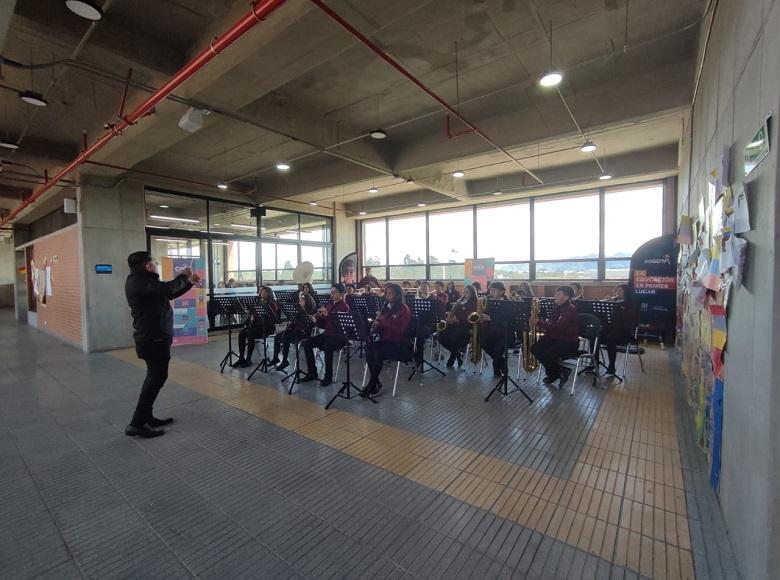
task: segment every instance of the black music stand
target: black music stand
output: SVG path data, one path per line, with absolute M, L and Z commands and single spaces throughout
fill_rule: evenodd
M 330 299 L 330 295 L 320 294 L 316 294 L 314 297 L 318 309 L 321 308 L 326 305 L 326 304 Z
M 278 290 L 274 292 L 277 302 L 288 302 L 295 303 L 296 299 L 297 291 L 287 290 Z
M 362 295 L 358 296 L 354 296 L 353 301 L 354 307 L 351 311 L 357 313 L 360 317 L 360 323 L 364 325 L 367 335 L 373 321 L 379 312 L 381 307 L 381 301 L 379 297 L 374 295 Z M 364 342 L 361 340 L 359 350 L 359 357 L 362 358 L 364 353 Z
M 601 320 L 602 326 L 602 332 L 608 328 L 617 318 L 617 310 L 622 304 L 617 302 L 607 301 L 578 300 L 575 304 L 579 313 L 586 314 L 592 314 L 596 316 Z M 595 369 L 592 365 L 580 372 L 594 373 L 594 386 L 597 377 L 610 376 L 616 379 L 620 382 L 624 380 L 614 372 L 610 372 L 602 360 L 601 345 L 598 345 L 598 352 L 594 352 L 598 365 Z M 599 368 L 603 368 L 605 372 L 603 375 L 599 373 Z
M 250 308 L 254 315 L 262 321 L 272 321 L 274 316 L 267 305 L 261 301 L 257 301 L 254 305 L 253 303 Z M 263 339 L 263 359 L 248 376 L 246 380 L 251 380 L 252 376 L 259 370 L 266 373 L 268 372 L 267 342 L 268 336 L 264 336 Z
M 232 344 L 232 328 L 234 321 L 234 316 L 241 312 L 242 308 L 236 297 L 214 297 L 213 300 L 216 308 L 216 312 L 228 318 L 228 350 L 220 364 L 220 372 L 222 373 L 226 365 L 233 366 L 234 363 L 233 358 L 239 359 L 240 355 L 233 351 Z
M 412 302 L 411 307 L 413 315 L 415 319 L 416 327 L 415 332 L 416 340 L 420 339 L 418 332 L 420 325 L 428 324 L 432 332 L 435 332 L 437 318 L 434 311 L 435 304 L 433 300 L 427 299 L 415 299 Z M 407 380 L 411 380 L 417 372 L 422 375 L 430 370 L 434 370 L 442 376 L 446 376 L 443 371 L 424 358 L 424 347 L 423 350 L 423 360 L 418 364 L 416 361 L 413 369 Z M 426 364 L 429 368 L 424 368 Z
M 504 330 L 504 363 L 501 369 L 501 378 L 485 399 L 486 403 L 495 392 L 499 392 L 505 397 L 518 390 L 531 404 L 533 400 L 510 376 L 508 370 L 508 358 L 511 333 L 515 330 L 525 330 L 528 326 L 528 321 L 530 313 L 530 302 L 523 302 L 511 300 L 488 300 L 486 310 L 491 318 L 491 324 L 494 320 L 499 324 L 503 324 Z M 510 382 L 513 388 L 509 388 Z
M 350 312 L 336 312 L 338 322 L 343 335 L 347 342 L 344 348 L 346 352 L 345 362 L 346 366 L 346 373 L 345 380 L 339 390 L 325 406 L 326 411 L 332 405 L 337 398 L 352 399 L 352 388 L 361 396 L 370 400 L 376 404 L 376 400 L 354 384 L 351 380 L 351 354 L 352 346 L 350 341 L 365 341 L 368 337 L 366 330 L 359 322 L 354 313 Z
M 283 382 L 292 377 L 292 381 L 289 389 L 288 394 L 292 394 L 295 385 L 300 383 L 301 377 L 306 375 L 307 373 L 301 370 L 299 357 L 300 345 L 301 342 L 309 337 L 302 338 L 300 334 L 296 334 L 295 339 L 295 362 L 293 370 L 284 376 L 281 380 Z M 280 305 L 282 310 L 290 321 L 294 322 L 298 314 L 299 305 L 291 302 L 282 302 Z

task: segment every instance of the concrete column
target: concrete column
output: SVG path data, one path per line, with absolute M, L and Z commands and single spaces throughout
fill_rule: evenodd
M 99 178 L 82 177 L 82 184 L 78 193 L 83 275 L 82 302 L 84 346 L 88 352 L 100 351 L 132 346 L 132 326 L 124 291 L 125 280 L 128 272 L 127 257 L 131 252 L 146 249 L 144 201 L 144 188 L 141 182 L 127 179 L 115 184 L 102 183 Z M 95 264 L 112 264 L 113 274 L 95 274 Z

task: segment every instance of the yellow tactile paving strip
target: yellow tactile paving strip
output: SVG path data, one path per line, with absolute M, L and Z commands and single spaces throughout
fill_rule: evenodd
M 339 410 L 325 410 L 323 406 L 241 378 L 219 373 L 202 365 L 172 358 L 169 376 L 171 380 L 324 445 L 448 495 L 647 576 L 660 579 L 694 578 L 685 494 L 678 447 L 670 365 L 665 357 L 657 354 L 648 366 L 648 373 L 624 385 L 610 389 L 601 404 L 596 420 L 568 481 L 467 449 L 452 445 Z M 114 356 L 137 366 L 144 366 L 131 349 L 113 352 Z

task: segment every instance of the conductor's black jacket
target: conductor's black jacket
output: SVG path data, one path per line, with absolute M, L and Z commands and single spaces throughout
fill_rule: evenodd
M 133 336 L 136 344 L 142 344 L 150 342 L 169 342 L 173 336 L 173 312 L 169 302 L 185 293 L 193 286 L 184 274 L 179 275 L 169 282 L 161 282 L 158 274 L 150 272 L 142 273 L 131 273 L 126 280 L 126 297 L 131 310 L 134 330 Z

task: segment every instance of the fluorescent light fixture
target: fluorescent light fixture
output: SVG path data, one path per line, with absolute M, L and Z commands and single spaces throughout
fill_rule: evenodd
M 379 189 L 374 186 L 373 186 L 367 191 L 370 193 L 378 193 Z
M 228 185 L 226 183 L 222 182 L 221 182 L 217 184 L 217 187 L 222 190 L 226 190 L 228 189 Z
M 256 230 L 256 226 L 255 226 L 240 224 L 231 223 L 230 226 L 235 228 L 244 229 Z
M 280 171 L 286 171 L 290 170 L 291 167 L 289 163 L 283 162 L 277 162 L 276 165 L 276 169 Z
M 149 228 L 158 229 L 162 229 L 166 230 L 170 229 L 170 228 L 166 226 L 151 225 L 147 225 L 144 227 Z
M 48 105 L 48 101 L 39 93 L 32 91 L 25 90 L 18 93 L 20 99 L 27 103 L 35 106 L 44 107 Z
M 159 207 L 163 209 L 167 209 L 170 207 L 167 205 L 160 205 Z
M 315 201 L 310 201 L 309 203 L 308 201 L 309 205 L 313 206 L 317 206 L 319 204 Z
M 425 207 L 427 204 L 423 202 L 421 202 L 417 204 L 417 207 Z
M 225 232 L 221 231 L 211 230 L 210 234 L 211 232 L 212 234 L 229 235 L 233 235 L 233 234 L 229 232 Z
M 604 181 L 612 179 L 612 175 L 608 174 L 602 174 L 599 178 L 599 179 Z
M 174 217 L 170 216 L 150 215 L 149 217 L 153 219 L 167 221 L 171 221 L 196 224 L 200 223 L 200 221 L 195 219 Z
M 11 141 L 2 140 L 1 142 L 0 140 L 0 147 L 12 150 L 15 150 L 19 148 L 18 144 Z
M 83 18 L 93 21 L 97 21 L 101 19 L 103 15 L 102 10 L 92 2 L 88 0 L 65 0 L 65 4 L 68 9 L 75 14 Z
M 363 216 L 367 215 L 367 212 L 364 210 L 358 211 L 359 215 Z
M 465 175 L 464 171 L 463 171 L 459 169 L 452 173 L 452 175 L 453 177 L 458 178 L 463 178 Z
M 379 128 L 375 129 L 370 132 L 370 136 L 374 139 L 381 140 L 387 138 L 387 134 L 383 129 Z
M 173 243 L 185 242 L 188 240 L 184 239 L 173 239 L 154 237 L 156 238 L 152 238 L 156 241 L 163 242 L 175 242 Z
M 556 70 L 552 70 L 545 73 L 539 80 L 539 84 L 544 87 L 554 87 L 558 85 L 562 81 L 563 77 L 562 73 Z
M 497 190 L 493 192 L 492 195 L 497 196 L 499 196 L 503 194 L 503 192 L 499 190 Z
M 588 140 L 581 146 L 580 150 L 583 152 L 587 153 L 595 151 L 597 147 L 592 141 Z

